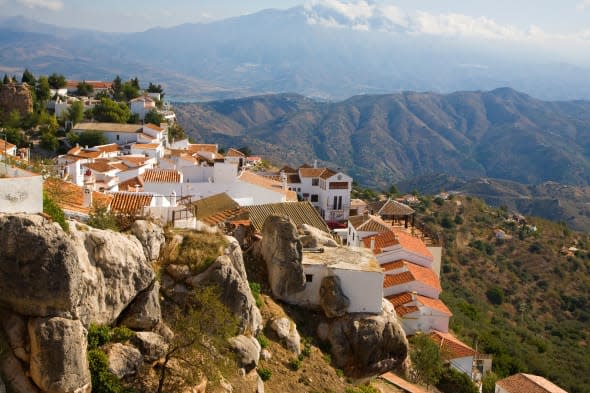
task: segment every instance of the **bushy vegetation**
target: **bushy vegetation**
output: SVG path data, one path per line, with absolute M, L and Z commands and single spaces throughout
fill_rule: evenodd
M 64 231 L 69 231 L 68 225 L 66 221 L 64 212 L 57 204 L 47 193 L 43 192 L 43 212 L 51 217 L 53 221 L 58 223 Z
M 368 385 L 360 385 L 350 388 L 348 388 L 344 391 L 347 393 L 379 393 L 380 391 L 376 388 L 372 386 Z
M 258 367 L 257 372 L 262 380 L 265 381 L 269 381 L 272 376 L 272 372 L 270 369 L 266 368 L 259 368 Z
M 105 207 L 95 207 L 90 213 L 87 222 L 88 225 L 98 229 L 118 231 L 120 230 L 119 224 L 116 216 Z
M 88 351 L 88 359 L 92 385 L 92 393 L 132 393 L 136 392 L 132 389 L 124 386 L 117 377 L 108 370 L 108 359 L 106 354 L 99 349 L 93 349 Z
M 216 233 L 215 234 L 191 231 L 182 233 L 184 234 L 182 243 L 177 251 L 168 255 L 166 263 L 179 264 L 188 266 L 192 273 L 199 273 L 205 270 L 220 256 L 227 245 L 227 241 L 224 236 Z
M 255 300 L 256 306 L 260 308 L 263 304 L 263 302 L 261 296 L 261 287 L 259 283 L 253 282 L 249 282 L 251 292 Z

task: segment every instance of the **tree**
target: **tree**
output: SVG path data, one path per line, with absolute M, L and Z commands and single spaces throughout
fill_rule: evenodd
M 207 286 L 195 289 L 191 299 L 184 306 L 176 306 L 174 314 L 166 320 L 171 322 L 175 334 L 165 355 L 159 371 L 158 393 L 182 391 L 181 385 L 195 383 L 201 375 L 213 376 L 219 374 L 218 370 L 212 370 L 220 363 L 218 357 L 228 348 L 227 339 L 237 333 L 238 324 L 236 318 L 231 312 L 220 300 L 220 292 L 217 286 Z M 182 366 L 182 370 L 171 367 L 172 362 Z
M 3 84 L 7 84 L 11 83 L 11 81 L 8 75 L 6 74 L 5 73 L 3 80 Z
M 412 347 L 411 350 L 410 355 L 414 372 L 417 380 L 421 381 L 427 384 L 427 386 L 434 385 L 439 381 L 442 371 L 442 360 L 438 345 L 428 335 L 422 334 L 418 334 L 411 339 L 410 342 Z
M 80 101 L 75 101 L 68 109 L 66 112 L 66 118 L 74 124 L 76 124 L 80 122 L 84 117 L 84 106 L 82 102 Z
M 51 152 L 56 151 L 59 146 L 59 141 L 56 135 L 53 133 L 49 131 L 44 131 L 41 135 L 40 140 L 40 144 L 42 148 Z
M 154 124 L 159 126 L 162 123 L 166 122 L 164 116 L 154 109 L 152 109 L 145 115 L 144 119 L 144 123 L 149 123 Z
M 134 85 L 133 82 L 130 81 L 123 83 L 121 92 L 122 94 L 122 98 L 123 98 L 129 101 L 130 100 L 139 96 L 140 95 L 139 90 L 139 88 Z
M 94 91 L 94 90 L 93 86 L 89 84 L 84 81 L 81 82 L 77 84 L 77 94 L 80 96 L 87 96 L 91 95 Z
M 119 103 L 112 100 L 108 98 L 102 98 L 99 104 L 96 105 L 93 109 L 93 116 L 95 120 L 103 122 L 126 123 L 131 115 L 130 109 L 128 107 L 125 103 Z
M 21 80 L 22 83 L 26 83 L 30 85 L 30 86 L 34 86 L 36 82 L 36 80 L 33 74 L 27 69 L 25 69 L 22 75 Z
M 132 79 L 131 78 L 130 82 L 132 86 L 139 90 L 141 89 L 138 78 L 136 77 Z
M 59 89 L 65 87 L 67 84 L 66 77 L 60 74 L 52 73 L 48 78 L 48 80 L 49 84 L 52 89 Z
M 79 134 L 77 142 L 82 146 L 88 146 L 90 147 L 99 145 L 103 145 L 107 143 L 107 140 L 103 133 L 97 132 L 89 131 L 87 132 L 83 132 Z
M 112 84 L 112 88 L 113 98 L 116 100 L 121 100 L 123 96 L 122 93 L 122 81 L 119 75 L 118 74 L 114 80 L 113 80 Z
M 158 93 L 162 94 L 163 93 L 163 89 L 161 85 L 160 84 L 156 85 L 150 82 L 148 87 L 147 92 L 154 93 Z
M 395 196 L 399 194 L 399 192 L 397 188 L 394 184 L 392 184 L 389 189 L 388 192 L 389 196 Z
M 50 85 L 47 77 L 43 76 L 40 76 L 37 82 L 36 87 L 36 94 L 37 100 L 43 103 L 50 99 Z
M 464 372 L 460 372 L 450 367 L 445 369 L 441 376 L 439 381 L 436 386 L 441 392 L 446 393 L 480 393 L 478 388 Z
M 169 127 L 168 132 L 168 140 L 171 142 L 184 139 L 186 138 L 186 135 L 184 130 L 182 126 L 181 127 L 178 123 L 174 123 Z
M 496 374 L 492 372 L 488 372 L 483 379 L 482 383 L 483 393 L 494 393 L 495 391 L 495 386 L 496 382 L 499 378 Z

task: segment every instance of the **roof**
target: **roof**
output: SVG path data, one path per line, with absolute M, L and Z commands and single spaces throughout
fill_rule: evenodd
M 84 206 L 84 192 L 83 188 L 72 183 L 67 182 L 54 178 L 47 178 L 43 184 L 43 189 L 64 211 L 68 211 L 86 214 L 90 213 L 93 208 Z M 93 206 L 106 207 L 111 203 L 111 196 L 98 192 L 93 192 L 92 194 Z
M 10 150 L 15 148 L 16 146 L 2 139 L 0 139 L 0 153 L 2 153 L 3 154 L 5 150 Z
M 217 153 L 218 151 L 218 145 L 216 144 L 189 144 L 187 148 L 187 150 L 188 150 L 194 153 L 203 151 L 204 152 Z
M 103 161 L 95 161 L 97 162 L 81 164 L 83 165 L 83 166 L 92 170 L 93 171 L 103 173 L 111 171 L 120 168 L 116 168 L 112 166 L 107 162 Z
M 71 148 L 67 153 L 67 155 L 84 158 L 99 158 L 103 153 L 103 151 L 96 149 L 89 149 L 87 150 L 79 146 L 78 146 Z
M 136 177 L 134 177 L 118 184 L 119 191 L 143 191 L 144 181 L 143 182 L 143 177 L 144 176 L 140 175 Z
M 144 182 L 157 183 L 181 183 L 181 174 L 179 171 L 167 169 L 149 169 L 144 172 L 143 176 Z
M 221 193 L 212 196 L 200 199 L 192 203 L 195 208 L 195 217 L 209 225 L 215 225 L 225 221 L 230 218 L 235 216 L 240 213 L 241 209 L 238 203 L 233 200 L 230 196 L 225 193 Z
M 144 155 L 138 156 L 129 155 L 119 156 L 118 158 L 123 161 L 133 164 L 137 166 L 141 166 L 151 159 L 151 158 L 143 156 Z
M 144 144 L 136 143 L 131 146 L 131 149 L 136 149 L 153 150 L 158 149 L 161 145 L 157 143 Z
M 246 157 L 245 154 L 238 150 L 233 148 L 229 148 L 226 153 L 226 156 L 231 157 Z
M 402 248 L 415 254 L 417 254 L 427 258 L 433 261 L 433 256 L 426 246 L 422 240 L 408 233 L 402 229 L 392 228 L 392 229 L 396 235 L 398 241 Z
M 144 127 L 147 127 L 153 130 L 159 131 L 163 131 L 164 129 L 159 126 L 152 123 L 151 123 L 144 124 Z
M 390 262 L 383 264 L 381 264 L 381 267 L 386 271 L 395 270 L 404 267 L 404 260 L 397 260 L 399 261 Z
M 402 389 L 403 391 L 411 393 L 428 393 L 427 389 L 424 388 L 418 385 L 413 384 L 392 373 L 393 372 L 387 372 L 379 377 L 389 382 Z
M 412 312 L 419 311 L 419 307 L 416 305 L 411 303 L 415 302 L 424 306 L 440 312 L 449 316 L 452 316 L 452 312 L 448 308 L 440 299 L 435 299 L 416 294 L 414 295 L 409 292 L 404 292 L 396 295 L 385 297 L 394 307 L 398 316 L 402 316 Z
M 74 126 L 72 131 L 90 131 L 109 132 L 130 133 L 134 133 L 141 132 L 143 126 L 136 124 L 130 124 L 108 123 L 86 122 L 88 123 L 79 123 Z
M 301 183 L 301 180 L 298 174 L 290 173 L 288 173 L 286 174 L 287 178 L 287 183 L 293 184 L 296 183 Z
M 438 311 L 449 316 L 450 316 L 454 315 L 452 313 L 444 303 L 439 299 L 435 299 L 428 297 L 420 295 L 416 295 L 416 297 L 417 301 L 421 303 L 425 306 Z
M 289 217 L 297 227 L 302 224 L 307 224 L 330 234 L 330 230 L 323 219 L 309 201 L 300 202 L 280 203 L 248 206 L 242 208 L 249 212 L 251 222 L 257 231 L 261 233 L 264 222 L 270 215 L 280 215 Z
M 360 199 L 352 199 L 350 203 L 351 208 L 352 207 L 356 207 L 367 206 L 367 203 L 364 201 Z
M 383 248 L 389 247 L 400 244 L 396 235 L 393 231 L 389 230 L 388 231 L 379 233 L 376 235 L 367 237 L 363 239 L 363 243 L 366 248 L 371 248 L 371 242 L 373 238 L 375 241 L 373 252 L 377 254 L 381 253 Z
M 282 172 L 286 172 L 284 173 L 291 174 L 299 172 L 295 169 L 291 167 L 287 166 L 283 166 L 279 171 L 279 173 Z
M 403 305 L 408 303 L 412 301 L 412 294 L 409 292 L 405 292 L 403 293 L 402 293 L 391 296 L 386 297 L 386 298 L 394 307 Z
M 112 152 L 116 152 L 120 150 L 118 145 L 114 143 L 113 144 L 109 144 L 100 146 L 95 146 L 95 148 L 103 152 L 107 153 Z
M 79 83 L 84 82 L 89 85 L 93 87 L 93 89 L 107 89 L 112 87 L 112 82 L 98 81 L 85 81 L 71 80 L 67 80 L 66 85 L 67 88 L 77 88 L 77 87 Z
M 273 180 L 256 174 L 252 172 L 248 171 L 243 171 L 239 177 L 239 179 L 245 182 L 255 185 L 260 186 L 275 192 L 281 193 L 285 196 L 287 201 L 297 201 L 297 196 L 295 192 L 288 190 L 284 190 L 282 183 Z
M 495 383 L 510 393 L 568 393 L 566 391 L 543 377 L 524 373 L 518 373 L 498 381 Z
M 138 97 L 137 97 L 129 101 L 130 102 L 155 102 L 152 98 L 146 95 Z
M 390 199 L 389 198 L 377 212 L 377 214 L 381 215 L 396 216 L 404 216 L 411 215 L 415 213 L 415 211 L 407 205 L 397 201 Z
M 115 212 L 132 214 L 136 214 L 144 207 L 150 206 L 153 196 L 152 194 L 141 193 L 135 192 L 117 192 L 112 194 L 113 198 L 111 205 L 111 210 Z
M 435 330 L 430 333 L 430 337 L 438 344 L 441 351 L 441 356 L 446 360 L 450 360 L 465 357 L 474 356 L 476 352 L 473 348 L 464 343 L 450 333 L 443 333 Z M 525 393 L 531 393 L 533 392 L 527 391 Z
M 302 177 L 309 178 L 307 177 L 313 178 L 320 177 L 320 175 L 324 172 L 326 168 L 306 168 L 302 167 L 300 168 L 299 169 L 299 173 L 300 177 Z
M 388 288 L 394 286 L 414 281 L 417 281 L 435 289 L 440 292 L 442 289 L 439 279 L 431 269 L 408 262 L 402 261 L 406 270 L 396 274 L 386 274 L 384 278 L 384 288 Z
M 353 216 L 349 217 L 349 221 L 354 228 L 358 231 L 373 232 L 389 232 L 390 228 L 380 217 L 372 215 L 365 214 L 363 215 Z
M 323 179 L 327 179 L 337 174 L 337 172 L 335 172 L 328 168 L 327 168 L 321 173 L 320 177 Z

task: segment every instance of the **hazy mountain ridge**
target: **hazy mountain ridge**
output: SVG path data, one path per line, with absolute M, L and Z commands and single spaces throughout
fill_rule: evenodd
M 156 28 L 137 33 L 113 33 L 63 28 L 35 22 L 21 17 L 0 20 L 0 72 L 14 72 L 27 67 L 36 73 L 62 72 L 72 79 L 112 79 L 116 73 L 126 78 L 136 76 L 146 83 L 151 80 L 163 83 L 171 97 L 184 100 L 206 100 L 290 91 L 314 97 L 341 99 L 357 94 L 377 94 L 408 90 L 447 92 L 461 90 L 488 89 L 509 85 L 536 96 L 554 99 L 590 97 L 590 70 L 553 60 L 551 54 L 513 43 L 431 35 L 413 33 L 411 25 L 395 24 L 395 16 L 387 16 L 382 9 L 367 19 L 346 23 L 326 10 L 297 7 L 287 10 L 266 10 L 253 14 L 205 24 L 185 24 L 170 28 Z M 340 20 L 341 27 L 328 27 L 325 20 Z M 360 24 L 368 24 L 369 31 L 359 30 Z
M 265 96 L 198 104 L 180 104 L 176 106 L 180 123 L 198 140 L 212 140 L 220 137 L 221 144 L 246 145 L 275 161 L 295 165 L 317 158 L 326 164 L 349 171 L 361 184 L 384 186 L 407 178 L 434 173 L 445 173 L 469 177 L 490 177 L 532 184 L 553 181 L 568 184 L 588 185 L 589 181 L 590 124 L 587 112 L 590 107 L 589 102 L 544 102 L 506 87 L 489 92 L 460 92 L 447 95 L 407 92 L 398 94 L 357 96 L 341 102 L 331 103 L 312 101 L 296 95 Z

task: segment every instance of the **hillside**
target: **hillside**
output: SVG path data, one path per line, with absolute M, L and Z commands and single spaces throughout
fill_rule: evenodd
M 531 184 L 553 181 L 565 184 L 588 185 L 590 181 L 590 138 L 590 103 L 583 101 L 559 102 L 545 102 L 508 88 L 486 92 L 459 92 L 447 95 L 408 92 L 397 94 L 356 96 L 344 101 L 331 103 L 313 101 L 297 95 L 275 95 L 193 104 L 180 104 L 176 106 L 179 122 L 196 141 L 216 141 L 226 146 L 249 146 L 253 152 L 264 155 L 268 160 L 295 166 L 318 159 L 321 164 L 342 168 L 361 184 L 384 188 L 397 181 L 426 174 L 445 173 L 463 177 L 489 177 Z
M 462 179 L 451 175 L 441 174 L 421 176 L 395 184 L 400 192 L 411 192 L 415 190 L 425 194 L 436 194 L 443 191 L 468 195 L 480 198 L 490 205 L 498 207 L 503 206 L 512 211 L 517 211 L 522 214 L 542 217 L 550 220 L 565 222 L 570 228 L 580 231 L 590 232 L 590 207 L 587 203 L 590 199 L 590 187 L 565 185 L 554 182 L 546 182 L 535 185 L 527 185 L 505 180 L 485 178 Z
M 420 221 L 433 233 L 437 233 L 444 243 L 442 278 L 443 290 L 442 298 L 454 314 L 451 323 L 451 328 L 467 342 L 477 346 L 481 352 L 494 355 L 494 372 L 501 377 L 520 371 L 543 375 L 572 393 L 590 393 L 590 356 L 587 348 L 590 338 L 588 307 L 590 303 L 590 236 L 572 232 L 562 225 L 541 219 L 527 218 L 529 226 L 507 221 L 509 216 L 505 210 L 491 208 L 480 200 L 468 197 L 456 197 L 446 201 L 424 198 L 425 203 L 421 207 Z M 494 229 L 503 229 L 507 235 L 505 240 L 496 240 Z M 573 246 L 579 250 L 566 255 L 560 250 Z

